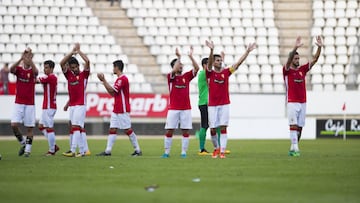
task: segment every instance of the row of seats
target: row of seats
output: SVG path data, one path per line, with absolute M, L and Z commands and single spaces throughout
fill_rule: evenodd
M 254 10 L 250 9 L 246 9 L 240 10 L 237 8 L 215 9 L 210 11 L 210 10 L 198 8 L 191 8 L 187 7 L 186 9 L 173 8 L 167 9 L 159 8 L 161 9 L 149 8 L 150 9 L 144 8 L 129 8 L 127 11 L 127 15 L 130 17 L 140 17 L 144 18 L 153 17 L 173 18 L 178 16 L 199 17 L 224 18 L 222 17 L 241 18 L 247 19 L 253 18 L 257 19 L 270 18 L 274 18 L 272 10 L 266 10 L 258 9 Z
M 344 27 L 348 27 L 348 26 L 352 27 L 356 27 L 360 25 L 360 20 L 358 17 L 354 18 L 343 18 L 335 17 L 323 18 L 325 17 L 318 18 L 314 16 L 315 20 L 316 18 L 315 26 L 318 27 L 324 27 L 335 28 L 340 27 L 340 28 Z M 354 14 L 350 16 L 357 16 Z M 351 15 L 349 14 L 348 14 L 349 16 Z
M 0 29 L 1 33 L 12 34 L 59 34 L 64 35 L 68 34 L 75 35 L 109 35 L 109 31 L 108 31 L 107 27 L 103 26 L 83 25 L 79 26 L 73 25 L 59 25 L 53 24 L 41 25 L 43 24 L 37 25 L 27 25 L 19 24 L 11 25 L 7 24 L 6 26 L 5 24 L 0 26 Z
M 162 27 L 154 26 L 149 26 L 147 23 L 146 26 L 139 26 L 137 33 L 141 36 L 147 37 L 148 36 L 152 36 L 165 37 L 165 36 L 182 38 L 203 37 L 215 36 L 216 37 L 227 37 L 231 39 L 236 39 L 246 37 L 267 38 L 272 39 L 278 37 L 278 32 L 276 28 L 272 27 L 267 27 L 263 26 L 259 27 L 245 27 L 247 28 L 235 26 L 229 27 L 218 27 L 216 26 L 212 27 L 206 26 L 208 27 L 191 27 L 177 26 L 179 25 L 173 26 L 160 26 Z M 351 29 L 349 32 L 353 32 Z
M 115 60 L 119 59 L 123 60 L 124 64 L 129 62 L 127 55 L 121 54 L 112 53 L 108 54 L 104 54 L 99 52 L 97 53 L 90 52 L 85 49 L 81 48 L 87 55 L 89 59 L 97 64 L 100 64 L 111 63 Z M 60 61 L 64 56 L 66 54 L 71 50 L 70 46 L 60 52 L 55 53 L 51 52 L 41 52 L 38 50 L 33 50 L 34 54 L 33 61 L 36 63 L 41 63 L 45 60 L 51 59 L 55 61 Z M 19 49 L 15 52 L 11 53 L 2 53 L 0 58 L 2 62 L 6 62 L 11 63 L 18 60 L 21 56 L 23 50 L 24 52 L 25 48 L 25 46 L 23 49 Z M 33 47 L 31 46 L 27 46 L 31 48 Z
M 53 6 L 25 6 L 21 5 L 23 6 L 2 6 L 0 9 L 0 15 L 7 15 L 8 13 L 13 14 L 15 19 L 18 15 L 26 16 L 30 15 L 37 16 L 70 16 L 74 17 L 87 16 L 93 16 L 93 14 L 91 8 L 87 7 L 77 7 L 63 6 L 59 7 Z
M 7 6 L 36 6 L 43 7 L 45 6 L 50 7 L 54 6 L 61 7 L 86 7 L 86 0 L 2 0 L 1 3 L 2 5 Z
M 69 42 L 65 43 L 53 43 L 45 41 L 39 42 L 30 40 L 26 41 L 22 40 L 16 43 L 11 40 L 13 42 L 8 42 L 4 41 L 4 43 L 0 43 L 0 52 L 9 53 L 20 53 L 27 47 L 31 47 L 35 52 L 46 53 L 67 53 L 69 49 L 73 46 L 73 42 L 78 42 L 82 45 L 82 49 L 87 53 L 99 53 L 97 54 L 108 53 L 119 54 L 123 53 L 123 52 L 120 46 L 116 44 L 110 44 L 85 43 L 80 40 L 76 40 L 74 37 L 74 41 Z M 22 42 L 29 42 L 33 42 L 28 44 Z
M 133 8 L 168 8 L 166 9 L 175 8 L 187 8 L 210 9 L 225 9 L 229 8 L 238 9 L 258 9 L 273 10 L 273 2 L 266 0 L 255 0 L 249 1 L 251 0 L 233 1 L 222 1 L 190 0 L 183 1 L 175 0 L 134 0 L 130 1 L 126 0 L 121 2 L 121 6 L 126 9 Z
M 330 1 L 324 0 L 318 0 L 313 3 L 312 8 L 316 11 L 323 9 L 327 10 L 338 9 L 359 9 L 360 3 L 358 0 L 335 0 L 337 1 L 331 0 Z
M 91 16 L 82 16 L 78 17 L 74 16 L 56 15 L 58 16 L 52 15 L 45 16 L 43 15 L 30 15 L 18 14 L 17 16 L 7 15 L 3 15 L 5 16 L 0 18 L 0 23 L 12 25 L 14 24 L 25 25 L 42 25 L 40 24 L 47 25 L 47 24 L 54 25 L 97 25 L 99 24 L 98 19 L 97 17 Z

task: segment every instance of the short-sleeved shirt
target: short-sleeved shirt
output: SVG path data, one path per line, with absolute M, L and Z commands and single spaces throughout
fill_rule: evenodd
M 17 66 L 14 74 L 15 74 L 17 78 L 16 85 L 16 94 L 15 103 L 20 104 L 30 105 L 34 105 L 35 103 L 35 90 L 36 76 L 33 72 L 32 68 L 26 69 L 20 66 Z
M 208 103 L 208 86 L 206 76 L 206 71 L 204 70 L 200 70 L 198 74 L 198 88 L 199 96 L 198 105 L 207 105 Z
M 55 109 L 57 108 L 56 104 L 57 86 L 57 78 L 55 74 L 52 73 L 43 77 L 39 77 L 39 80 L 41 84 L 42 84 L 44 89 L 44 93 L 42 109 Z
M 87 82 L 90 72 L 89 70 L 85 70 L 79 73 L 79 75 L 75 75 L 73 72 L 68 69 L 66 72 L 64 72 L 65 77 L 68 81 L 68 86 L 69 102 L 69 106 L 84 105 L 86 104 L 86 88 Z
M 307 73 L 310 69 L 310 64 L 308 63 L 301 66 L 296 70 L 290 68 L 287 72 L 284 65 L 283 70 L 283 75 L 286 88 L 287 97 L 287 101 L 290 102 L 306 103 L 306 75 Z
M 114 97 L 114 107 L 113 112 L 117 114 L 128 112 L 130 112 L 131 108 L 130 110 L 129 87 L 129 82 L 127 77 L 125 76 L 127 75 L 120 75 L 116 80 L 113 86 L 114 92 L 115 90 Z
M 191 109 L 189 90 L 190 81 L 195 77 L 193 70 L 191 70 L 181 75 L 176 75 L 172 77 L 170 72 L 167 76 L 169 92 L 170 96 L 169 97 L 169 104 L 168 109 L 171 110 L 186 110 Z
M 229 68 L 225 68 L 220 71 L 221 72 L 216 72 L 212 70 L 211 71 L 207 70 L 206 75 L 208 83 L 209 91 L 209 99 L 208 106 L 214 106 L 230 104 L 229 91 L 229 78 L 232 73 Z

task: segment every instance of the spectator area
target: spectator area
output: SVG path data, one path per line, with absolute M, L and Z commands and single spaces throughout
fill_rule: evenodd
M 284 93 L 284 88 L 279 48 L 280 38 L 279 31 L 275 24 L 276 18 L 273 1 L 269 0 L 185 0 L 121 0 L 119 9 L 124 9 L 136 28 L 138 35 L 142 37 L 143 43 L 149 47 L 151 54 L 155 57 L 159 68 L 163 74 L 169 73 L 169 63 L 175 56 L 175 48 L 179 47 L 184 56 L 183 62 L 187 71 L 191 66 L 190 60 L 185 56 L 191 44 L 194 48 L 194 55 L 200 64 L 201 58 L 208 56 L 209 51 L 204 42 L 208 39 L 213 40 L 216 46 L 215 53 L 225 52 L 225 63 L 230 66 L 244 53 L 246 45 L 251 42 L 257 42 L 258 48 L 249 55 L 234 76 L 230 77 L 230 93 Z M 27 47 L 31 47 L 35 53 L 34 61 L 42 71 L 42 62 L 50 58 L 57 63 L 55 71 L 59 78 L 58 88 L 60 93 L 66 93 L 66 82 L 58 64 L 65 54 L 70 51 L 74 42 L 80 42 L 82 50 L 87 53 L 91 61 L 92 74 L 88 86 L 88 91 L 101 92 L 106 91 L 98 82 L 96 73 L 101 72 L 113 80 L 111 62 L 117 59 L 122 59 L 127 65 L 125 71 L 131 82 L 131 92 L 153 92 L 151 85 L 140 71 L 138 65 L 132 63 L 106 27 L 102 25 L 85 0 L 2 0 L 0 6 L 0 65 L 6 62 L 11 64 L 20 58 L 22 51 Z M 311 37 L 321 34 L 324 38 L 324 49 L 316 66 L 311 72 L 308 82 L 310 89 L 318 91 L 346 91 L 346 83 L 353 58 L 355 47 L 359 46 L 360 26 L 360 3 L 356 0 L 314 0 L 312 4 L 312 14 L 313 26 L 311 30 Z M 197 79 L 191 82 L 191 93 L 197 93 Z M 356 83 L 360 84 L 360 77 L 356 74 Z M 41 87 L 37 87 L 37 92 L 42 92 Z M 10 81 L 14 81 L 15 77 L 11 75 Z
M 318 90 L 341 91 L 346 90 L 346 83 L 352 60 L 355 56 L 354 47 L 359 46 L 360 26 L 360 3 L 356 0 L 329 0 L 325 1 L 321 0 L 313 0 L 313 21 L 312 36 L 315 37 L 318 33 L 322 33 L 324 40 L 324 46 L 323 53 L 320 57 L 318 63 L 320 67 L 314 68 L 311 72 L 311 83 L 314 90 Z M 356 82 L 359 84 L 360 80 Z
M 145 80 L 142 74 L 138 72 L 136 64 L 129 63 L 127 55 L 123 53 L 122 48 L 115 42 L 114 38 L 109 32 L 106 26 L 101 25 L 97 17 L 93 15 L 91 8 L 87 7 L 85 0 L 2 0 L 0 8 L 0 39 L 0 49 L 1 63 L 7 62 L 11 64 L 18 60 L 21 56 L 22 51 L 27 47 L 31 47 L 34 53 L 34 62 L 42 72 L 42 62 L 50 59 L 55 61 L 56 65 L 55 71 L 58 76 L 59 83 L 58 88 L 58 92 L 67 92 L 66 82 L 58 62 L 71 50 L 74 43 L 79 41 L 82 51 L 87 54 L 91 62 L 92 73 L 89 81 L 87 90 L 97 92 L 105 91 L 104 87 L 98 85 L 97 72 L 105 73 L 110 80 L 115 79 L 112 75 L 112 62 L 117 59 L 123 60 L 126 65 L 132 67 L 124 70 L 133 84 L 132 90 L 138 92 L 151 92 L 151 86 L 141 89 L 138 83 L 144 83 Z M 10 73 L 10 81 L 15 81 L 15 77 Z M 37 86 L 37 92 L 42 92 L 41 86 Z M 78 56 L 80 62 L 83 60 Z

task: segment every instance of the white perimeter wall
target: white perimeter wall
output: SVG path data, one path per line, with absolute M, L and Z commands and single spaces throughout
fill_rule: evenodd
M 230 121 L 228 132 L 229 138 L 242 139 L 288 139 L 288 127 L 286 114 L 285 95 L 266 95 L 244 94 L 231 94 Z M 308 92 L 307 113 L 306 125 L 303 131 L 303 139 L 315 139 L 316 121 L 317 117 L 334 117 L 343 118 L 342 104 L 346 103 L 346 113 L 348 117 L 360 117 L 360 91 L 348 91 L 346 92 Z M 0 120 L 10 122 L 14 100 L 14 96 L 0 96 Z M 61 121 L 68 120 L 68 113 L 63 111 L 63 107 L 69 97 L 60 95 L 57 98 L 58 106 L 58 110 L 54 119 Z M 193 94 L 191 97 L 193 119 L 199 121 L 200 115 L 197 106 L 197 94 Z M 42 94 L 36 97 L 36 116 L 38 120 L 41 114 Z M 198 126 L 193 127 L 198 129 Z

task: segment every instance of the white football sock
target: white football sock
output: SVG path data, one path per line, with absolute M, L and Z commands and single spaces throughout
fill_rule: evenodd
M 171 147 L 172 143 L 172 137 L 166 137 L 165 135 L 164 142 L 165 154 L 170 154 Z
M 78 146 L 81 141 L 81 135 L 80 130 L 75 130 L 77 131 L 73 131 L 72 139 L 70 140 L 72 140 L 71 143 L 71 149 L 72 153 L 75 153 L 76 151 L 77 146 Z
M 134 149 L 138 152 L 140 152 L 140 147 L 137 140 L 136 134 L 133 132 L 128 136 L 131 143 Z
M 211 140 L 215 149 L 219 148 L 218 138 L 217 134 L 215 135 L 211 135 Z
M 47 135 L 48 135 L 48 139 L 49 151 L 51 152 L 55 152 L 55 133 L 53 132 L 48 132 Z
M 298 142 L 297 131 L 293 130 L 290 130 L 291 147 L 290 150 L 293 151 L 299 151 Z
M 73 134 L 69 134 L 69 143 L 70 149 L 71 149 L 73 138 Z
M 85 152 L 89 151 L 88 145 L 86 132 L 81 132 L 82 135 L 84 140 L 84 150 Z
M 86 150 L 85 149 L 86 136 L 87 135 L 80 132 L 80 138 L 79 147 L 79 151 L 81 154 L 85 154 Z
M 116 136 L 118 135 L 115 134 L 109 134 L 108 137 L 107 142 L 107 146 L 105 152 L 107 153 L 111 153 L 112 149 L 113 146 L 116 140 Z
M 182 140 L 182 149 L 181 154 L 186 154 L 187 150 L 188 150 L 189 142 L 189 137 L 184 137 L 183 135 Z
M 225 152 L 227 145 L 227 134 L 221 134 L 220 139 L 220 151 L 221 153 L 225 153 Z

